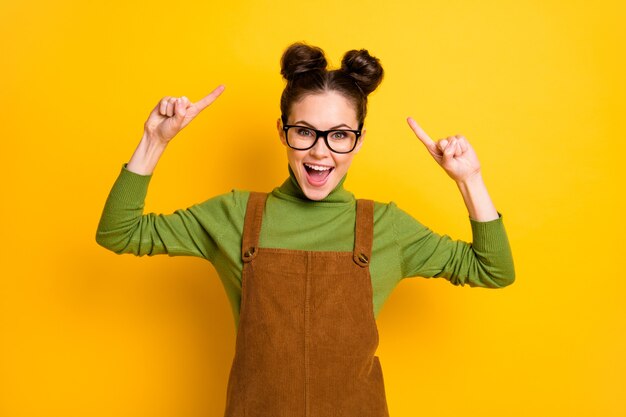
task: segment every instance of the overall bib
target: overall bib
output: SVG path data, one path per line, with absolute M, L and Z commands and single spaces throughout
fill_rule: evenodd
M 244 224 L 242 248 L 243 265 L 240 316 L 234 357 L 228 381 L 225 417 L 389 417 L 381 366 L 375 353 L 379 339 L 373 309 L 373 296 L 369 269 L 373 232 L 373 200 L 357 200 L 354 251 L 311 251 L 258 247 L 264 208 L 267 194 L 252 192 L 249 198 Z

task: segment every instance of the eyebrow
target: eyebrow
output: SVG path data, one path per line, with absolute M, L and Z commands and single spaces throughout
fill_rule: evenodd
M 307 122 L 303 120 L 299 120 L 299 121 L 294 122 L 294 124 L 298 124 L 300 123 L 308 126 L 314 129 L 316 129 L 314 126 Z M 330 128 L 330 130 L 338 128 L 344 126 L 349 129 L 353 129 L 351 127 L 346 124 L 343 124 L 343 123 L 336 126 Z

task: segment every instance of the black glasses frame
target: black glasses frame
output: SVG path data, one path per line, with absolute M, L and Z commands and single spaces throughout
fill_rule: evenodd
M 285 133 L 286 142 L 290 148 L 298 150 L 307 150 L 313 148 L 316 144 L 319 138 L 323 137 L 325 143 L 328 148 L 333 152 L 341 154 L 351 153 L 355 148 L 358 142 L 362 132 L 361 130 L 339 129 L 325 130 L 327 131 L 317 130 L 307 126 L 297 125 L 283 125 L 283 129 Z M 311 146 L 304 148 L 299 148 L 292 146 L 289 142 L 288 129 L 298 127 L 307 129 L 311 131 L 315 132 L 316 136 Z M 352 132 L 356 134 L 356 139 L 351 149 L 347 151 L 337 151 L 332 148 L 329 143 L 327 137 L 330 132 Z

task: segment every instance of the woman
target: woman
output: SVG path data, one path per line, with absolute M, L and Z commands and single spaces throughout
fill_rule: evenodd
M 124 163 L 103 210 L 96 237 L 99 244 L 117 253 L 203 257 L 214 265 L 224 285 L 233 310 L 237 332 L 236 349 L 228 384 L 225 416 L 388 416 L 381 365 L 377 356 L 378 334 L 375 320 L 386 299 L 401 279 L 414 276 L 447 278 L 452 284 L 499 288 L 514 282 L 513 260 L 501 216 L 492 203 L 482 180 L 478 159 L 465 137 L 458 135 L 434 142 L 411 117 L 407 122 L 429 152 L 457 184 L 467 206 L 474 242 L 455 241 L 432 231 L 393 204 L 356 199 L 343 186 L 350 163 L 364 144 L 367 97 L 380 83 L 384 73 L 379 61 L 364 50 L 346 52 L 340 69 L 329 71 L 322 49 L 297 42 L 286 49 L 281 60 L 282 73 L 287 83 L 281 99 L 281 117 L 277 121 L 278 135 L 287 152 L 289 178 L 269 194 L 235 190 L 168 215 L 142 212 L 147 188 L 158 159 L 171 139 L 224 91 L 223 85 L 195 104 L 185 97 L 165 97 L 156 105 L 144 126 L 144 136 L 128 164 Z

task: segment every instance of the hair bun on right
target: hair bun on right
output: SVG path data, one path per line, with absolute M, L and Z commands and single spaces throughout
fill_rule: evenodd
M 346 52 L 342 60 L 341 70 L 352 77 L 366 96 L 374 91 L 382 81 L 384 74 L 383 69 L 378 58 L 371 56 L 367 50 L 362 49 L 360 50 L 351 50 Z

